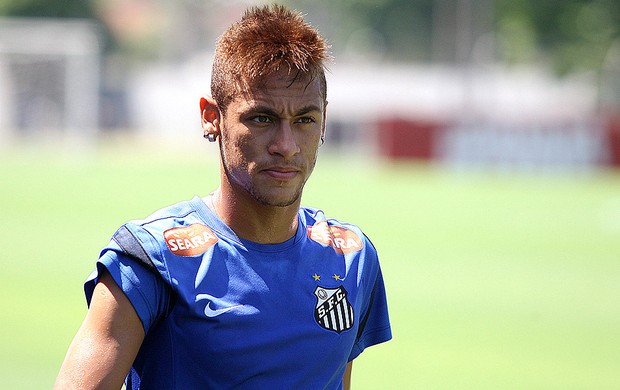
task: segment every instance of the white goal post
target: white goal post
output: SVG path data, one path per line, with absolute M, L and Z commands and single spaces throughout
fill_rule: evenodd
M 74 140 L 91 142 L 98 130 L 99 112 L 100 42 L 96 24 L 87 20 L 34 18 L 0 18 L 0 146 L 13 140 L 31 136 L 45 140 Z

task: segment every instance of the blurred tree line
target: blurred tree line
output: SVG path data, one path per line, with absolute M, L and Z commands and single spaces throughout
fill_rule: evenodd
M 486 55 L 498 61 L 510 64 L 538 62 L 546 63 L 561 75 L 574 71 L 595 70 L 600 67 L 613 44 L 620 45 L 620 1 L 616 0 L 346 0 L 334 1 L 290 0 L 289 4 L 327 16 L 327 26 L 321 26 L 321 30 L 328 29 L 338 41 L 362 50 L 378 53 L 388 59 L 398 61 L 423 61 L 462 62 L 476 60 L 475 56 Z
M 620 45 L 620 1 L 616 0 L 496 0 L 496 29 L 503 54 L 502 58 L 510 62 L 521 61 L 525 62 L 535 60 L 542 52 L 547 54 L 549 60 L 557 73 L 562 74 L 577 70 L 588 70 L 600 68 L 613 45 Z
M 426 62 L 435 61 L 453 63 L 473 61 L 486 58 L 510 64 L 541 62 L 547 64 L 561 75 L 575 71 L 600 69 L 612 45 L 620 45 L 620 1 L 616 0 L 337 0 L 283 0 L 284 3 L 307 12 L 312 22 L 334 42 L 340 43 L 334 49 L 335 54 L 385 60 Z M 108 50 L 122 50 L 124 37 L 111 32 L 99 11 L 105 1 L 91 0 L 0 0 L 0 15 L 15 16 L 69 18 L 88 18 L 101 21 Z M 218 1 L 177 0 L 173 6 L 187 8 L 194 13 L 196 9 L 217 6 Z M 176 30 L 187 27 L 177 25 Z
M 89 1 L 55 0 L 0 0 L 0 15 L 6 16 L 29 17 L 42 17 L 65 18 L 97 18 L 96 13 L 94 11 L 93 3 Z
M 0 16 L 34 18 L 73 18 L 90 19 L 96 22 L 100 22 L 100 16 L 97 10 L 95 1 L 88 0 L 0 0 Z M 115 40 L 105 23 L 98 23 L 101 31 L 101 40 L 105 51 L 115 50 Z

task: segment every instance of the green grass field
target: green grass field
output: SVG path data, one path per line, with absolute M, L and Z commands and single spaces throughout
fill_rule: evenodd
M 305 189 L 304 204 L 322 207 L 329 215 L 360 224 L 379 249 L 388 291 L 394 337 L 389 343 L 367 349 L 354 364 L 353 388 L 365 389 L 620 389 L 620 172 L 577 176 L 465 174 L 419 165 L 364 162 L 348 163 L 326 155 L 321 157 L 315 173 Z M 4 153 L 0 159 L 0 387 L 4 389 L 50 389 L 69 344 L 86 312 L 81 285 L 92 269 L 99 251 L 124 220 L 143 217 L 162 206 L 210 192 L 218 182 L 218 168 L 212 158 L 204 158 L 195 151 L 184 153 L 171 151 L 127 157 L 130 150 L 101 150 L 97 157 L 61 157 L 48 151 L 28 149 Z

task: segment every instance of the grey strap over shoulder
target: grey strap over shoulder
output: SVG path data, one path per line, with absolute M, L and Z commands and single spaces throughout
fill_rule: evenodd
M 119 246 L 125 255 L 130 257 L 140 263 L 147 269 L 163 280 L 151 257 L 150 257 L 140 241 L 125 224 L 115 232 L 112 238 Z M 170 314 L 174 307 L 177 299 L 177 295 L 171 288 L 169 284 L 165 283 L 165 288 L 170 292 L 170 299 L 163 314 L 166 316 Z M 131 388 L 127 387 L 128 390 Z
M 125 254 L 137 260 L 141 263 L 148 269 L 158 274 L 158 272 L 152 260 L 143 247 L 141 243 L 127 227 L 128 226 L 124 225 L 116 231 L 112 238 L 119 246 Z

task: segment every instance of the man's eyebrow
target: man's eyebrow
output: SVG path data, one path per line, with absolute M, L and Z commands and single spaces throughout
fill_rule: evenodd
M 271 108 L 267 106 L 258 105 L 256 106 L 251 106 L 244 112 L 249 113 L 258 113 L 265 114 L 269 116 L 273 116 L 276 117 L 280 115 L 277 112 Z
M 275 117 L 279 117 L 280 114 L 271 107 L 260 105 L 250 107 L 245 111 L 248 113 L 259 113 L 264 114 Z M 309 105 L 301 108 L 295 113 L 295 117 L 296 116 L 304 115 L 316 111 L 320 112 L 321 108 L 316 105 Z
M 303 107 L 299 110 L 298 109 L 297 115 L 303 115 L 312 112 L 316 111 L 321 112 L 321 108 L 319 106 L 313 105 L 310 105 Z

